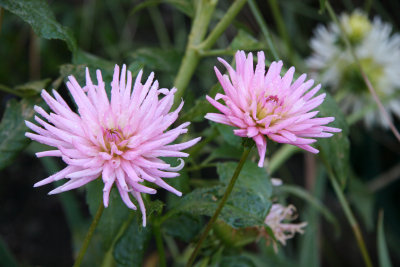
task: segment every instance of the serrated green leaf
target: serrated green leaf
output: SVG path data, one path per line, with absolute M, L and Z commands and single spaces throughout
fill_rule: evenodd
M 143 227 L 141 225 L 141 220 L 132 220 L 128 228 L 115 245 L 113 253 L 114 258 L 116 262 L 116 266 L 128 266 L 132 267 L 139 266 L 137 267 L 143 266 L 143 260 L 147 245 L 150 239 L 151 235 L 151 226 Z
M 4 168 L 9 165 L 18 154 L 22 150 L 29 144 L 29 139 L 25 137 L 25 132 L 29 130 L 25 125 L 25 120 L 31 120 L 34 114 L 34 105 L 38 105 L 42 101 L 40 97 L 36 98 L 26 98 L 18 102 L 15 98 L 11 100 L 7 103 L 6 109 L 0 124 L 0 170 Z
M 262 42 L 258 40 L 253 36 L 247 32 L 241 29 L 239 29 L 238 33 L 232 41 L 230 45 L 233 50 L 244 50 L 248 51 L 253 50 L 261 50 L 265 49 L 266 45 Z
M 386 244 L 386 240 L 384 231 L 383 220 L 383 212 L 380 212 L 378 222 L 377 233 L 378 231 L 377 242 L 379 261 L 379 266 L 382 267 L 390 267 L 392 266 L 391 261 L 389 255 L 388 249 Z
M 271 202 L 267 201 L 250 189 L 244 188 L 239 186 L 235 186 L 222 211 L 219 218 L 234 228 L 239 228 L 260 225 L 264 225 L 264 220 L 271 205 Z M 222 197 L 225 191 L 225 186 L 216 186 L 208 188 L 199 188 L 186 195 L 175 209 L 182 212 L 187 212 L 196 215 L 206 215 L 211 216 L 215 211 L 219 201 Z
M 142 64 L 149 69 L 153 71 L 164 71 L 170 73 L 176 73 L 180 65 L 183 54 L 175 50 L 168 49 L 152 48 L 140 48 L 129 55 L 137 64 Z
M 336 133 L 330 138 L 322 138 L 318 139 L 317 145 L 320 150 L 320 155 L 322 158 L 325 165 L 332 171 L 343 189 L 346 185 L 346 182 L 350 174 L 349 163 L 349 155 L 350 145 L 348 137 L 349 132 L 347 123 L 343 114 L 338 106 L 328 92 L 326 97 L 322 105 L 318 108 L 320 117 L 335 117 L 335 121 L 329 124 L 329 127 L 334 127 L 342 129 L 342 132 Z
M 77 47 L 76 41 L 70 29 L 61 25 L 57 22 L 53 13 L 46 1 L 42 0 L 0 0 L 0 6 L 12 13 L 18 16 L 32 27 L 35 33 L 39 36 L 46 39 L 59 39 L 65 41 L 68 47 L 73 53 L 76 51 Z
M 164 222 L 162 226 L 164 232 L 169 235 L 181 239 L 182 241 L 189 242 L 200 232 L 204 225 L 204 220 L 199 216 L 193 216 L 189 214 L 179 214 L 179 215 L 171 217 Z
M 241 186 L 252 190 L 259 195 L 261 199 L 264 199 L 265 203 L 268 203 L 270 198 L 272 194 L 272 185 L 268 173 L 263 168 L 259 168 L 256 164 L 250 161 L 246 161 L 240 173 L 237 181 L 235 186 Z M 233 175 L 236 168 L 237 164 L 236 162 L 226 162 L 222 163 L 217 163 L 217 172 L 219 176 L 220 181 L 225 184 L 228 184 Z

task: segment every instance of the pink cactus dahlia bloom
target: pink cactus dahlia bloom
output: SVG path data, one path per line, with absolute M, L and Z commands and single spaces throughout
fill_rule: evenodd
M 237 51 L 236 56 L 236 72 L 224 59 L 218 59 L 227 68 L 229 75 L 222 75 L 215 66 L 215 72 L 226 95 L 218 93 L 214 100 L 207 95 L 207 100 L 223 114 L 211 113 L 206 114 L 206 119 L 240 128 L 233 131 L 237 136 L 251 138 L 255 141 L 260 158 L 258 166 L 263 167 L 267 145 L 266 137 L 276 142 L 291 144 L 313 153 L 318 153 L 318 150 L 309 145 L 317 141 L 308 137 L 328 137 L 332 136 L 331 132 L 341 132 L 338 128 L 323 126 L 333 121 L 335 117 L 314 118 L 319 111 L 311 111 L 324 101 L 325 94 L 314 96 L 322 86 L 318 85 L 308 92 L 313 85 L 313 80 L 306 81 L 306 74 L 302 74 L 296 81 L 292 83 L 295 69 L 291 67 L 283 77 L 279 76 L 283 65 L 282 61 L 272 62 L 266 74 L 265 69 L 265 57 L 263 52 L 258 52 L 258 62 L 254 72 L 253 65 L 253 57 L 251 52 L 246 59 L 244 51 Z M 226 105 L 219 103 L 219 99 L 223 100 Z
M 137 209 L 130 199 L 129 192 L 137 200 L 143 215 L 143 225 L 146 226 L 146 215 L 141 193 L 155 194 L 157 190 L 145 186 L 142 182 L 147 181 L 155 184 L 179 196 L 182 194 L 161 179 L 179 176 L 177 172 L 183 168 L 184 162 L 180 158 L 180 164 L 174 168 L 158 157 L 187 157 L 189 154 L 179 151 L 192 146 L 201 139 L 197 138 L 180 144 L 170 144 L 181 134 L 186 133 L 189 122 L 184 123 L 173 129 L 167 130 L 175 121 L 183 105 L 183 101 L 175 111 L 169 112 L 172 106 L 176 89 L 159 89 L 158 82 L 153 80 L 154 74 L 152 72 L 143 86 L 141 82 L 142 70 L 138 75 L 132 89 L 132 76 L 130 71 L 126 72 L 125 64 L 120 75 L 119 66 L 115 67 L 113 79 L 111 86 L 111 101 L 109 101 L 101 73 L 97 70 L 98 85 L 92 83 L 88 69 L 86 69 L 86 86 L 81 87 L 73 76 L 70 76 L 67 86 L 77 106 L 78 113 L 74 112 L 57 92 L 53 89 L 54 98 L 44 90 L 41 95 L 53 112 L 49 114 L 41 107 L 35 105 L 35 111 L 42 116 L 45 120 L 35 116 L 35 120 L 42 126 L 42 128 L 26 120 L 26 125 L 36 133 L 25 133 L 28 138 L 58 149 L 36 153 L 38 157 L 50 156 L 59 157 L 68 165 L 62 170 L 35 184 L 35 187 L 44 185 L 65 178 L 70 180 L 48 194 L 54 194 L 80 187 L 100 177 L 104 181 L 103 198 L 104 206 L 108 207 L 111 188 L 115 184 L 124 203 L 131 209 Z

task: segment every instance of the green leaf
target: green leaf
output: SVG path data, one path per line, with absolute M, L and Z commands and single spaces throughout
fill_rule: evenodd
M 241 29 L 239 29 L 238 33 L 232 41 L 230 45 L 233 50 L 244 50 L 248 51 L 255 50 L 259 51 L 260 50 L 264 50 L 266 46 L 267 45 L 258 40 L 253 36 L 247 32 Z
M 230 145 L 238 148 L 242 147 L 242 138 L 234 134 L 233 130 L 237 128 L 231 126 L 213 122 L 211 123 L 215 124 L 218 130 L 225 141 Z
M 379 259 L 379 266 L 382 267 L 390 267 L 392 266 L 391 261 L 390 259 L 385 237 L 383 221 L 383 213 L 382 210 L 379 214 L 378 224 L 377 228 L 378 233 L 377 240 L 378 253 Z
M 263 198 L 258 194 L 250 189 L 238 186 L 235 186 L 222 211 L 219 218 L 234 228 L 238 228 L 262 225 L 264 224 L 264 220 L 271 205 L 271 202 Z M 196 215 L 203 215 L 212 216 L 217 207 L 219 201 L 222 197 L 225 191 L 225 186 L 216 186 L 208 188 L 199 188 L 186 195 L 175 209 L 178 211 L 185 212 Z
M 35 98 L 26 98 L 18 102 L 16 99 L 8 101 L 4 115 L 0 124 L 0 170 L 9 165 L 18 154 L 22 150 L 29 144 L 29 139 L 25 137 L 25 132 L 29 130 L 25 125 L 25 120 L 31 120 L 35 112 L 33 108 L 35 104 L 36 106 L 42 101 L 40 97 Z
M 242 149 L 240 148 L 228 145 L 224 145 L 217 148 L 212 151 L 207 159 L 207 162 L 209 162 L 215 159 L 240 159 L 242 153 Z
M 45 89 L 50 82 L 52 80 L 49 78 L 45 79 L 36 81 L 32 81 L 15 87 L 15 90 L 19 91 L 20 93 L 24 95 L 24 97 L 29 96 L 33 96 L 39 94 L 43 90 L 41 89 Z
M 320 155 L 322 158 L 324 163 L 334 174 L 343 189 L 350 174 L 349 163 L 349 153 L 350 145 L 348 137 L 349 131 L 345 118 L 336 103 L 330 95 L 327 93 L 326 97 L 323 103 L 319 108 L 320 112 L 319 117 L 335 117 L 335 121 L 329 124 L 330 127 L 334 127 L 342 129 L 342 132 L 336 133 L 330 138 L 322 138 L 318 139 L 317 145 L 320 150 Z
M 141 220 L 134 220 L 130 223 L 128 228 L 115 245 L 113 253 L 114 258 L 116 262 L 116 266 L 139 266 L 137 267 L 143 266 L 143 260 L 148 242 L 151 236 L 151 226 L 143 227 L 141 225 Z
M 105 208 L 100 221 L 97 227 L 96 231 L 100 234 L 102 242 L 102 248 L 106 251 L 110 248 L 112 244 L 114 239 L 117 235 L 124 222 L 128 217 L 131 210 L 123 203 L 117 189 L 114 187 L 110 194 L 109 202 L 109 206 Z M 100 204 L 103 197 L 103 190 L 104 184 L 100 177 L 86 185 L 87 192 L 86 197 L 90 212 L 93 216 L 95 214 Z M 131 212 L 136 212 L 140 213 L 140 211 L 133 211 Z
M 205 97 L 200 97 L 202 98 L 197 99 L 193 107 L 192 107 L 185 113 L 181 116 L 181 120 L 184 121 L 193 121 L 197 122 L 205 120 L 204 119 L 204 117 L 207 113 L 216 112 L 216 108 L 211 105 L 206 99 Z M 210 96 L 214 97 L 217 93 L 222 91 L 222 87 L 219 83 L 215 83 L 210 90 L 209 95 Z
M 241 186 L 250 189 L 256 193 L 265 203 L 269 203 L 269 199 L 272 194 L 272 185 L 268 174 L 263 168 L 259 168 L 256 164 L 250 161 L 246 161 L 240 173 L 237 181 L 235 186 Z M 226 162 L 222 163 L 217 163 L 217 172 L 219 176 L 220 181 L 225 184 L 229 183 L 233 175 L 236 168 L 237 164 L 236 162 Z
M 176 237 L 182 240 L 182 241 L 189 242 L 194 239 L 195 236 L 200 232 L 204 225 L 204 220 L 199 216 L 194 216 L 187 214 L 180 214 L 169 218 L 163 223 L 162 228 L 165 233 L 171 236 Z
M 57 22 L 53 13 L 46 1 L 42 0 L 0 0 L 0 6 L 12 13 L 18 16 L 32 27 L 35 33 L 39 36 L 46 39 L 57 39 L 65 41 L 68 47 L 73 53 L 76 51 L 77 47 L 76 41 L 70 29 L 61 25 Z
M 131 10 L 130 14 L 131 16 L 143 9 L 149 7 L 161 4 L 162 3 L 167 3 L 173 6 L 185 14 L 190 17 L 192 17 L 194 13 L 194 9 L 192 1 L 188 0 L 147 0 L 137 5 Z
M 175 50 L 170 49 L 150 48 L 141 48 L 130 54 L 130 56 L 134 62 L 143 64 L 144 66 L 153 71 L 164 71 L 170 73 L 176 73 L 180 65 L 182 57 L 182 53 Z

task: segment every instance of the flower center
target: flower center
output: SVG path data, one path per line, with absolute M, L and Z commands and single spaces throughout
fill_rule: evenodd
M 270 121 L 269 124 L 273 124 L 276 120 L 280 118 L 279 114 L 276 114 L 276 109 L 282 106 L 282 104 L 280 100 L 277 95 L 269 95 L 264 97 L 263 101 L 260 101 L 257 106 L 257 120 L 261 120 L 267 117 L 268 116 L 273 116 Z
M 120 155 L 126 150 L 126 146 L 128 142 L 127 138 L 123 135 L 122 131 L 119 126 L 118 130 L 114 128 L 108 129 L 103 129 L 103 135 L 105 148 L 105 152 L 109 153 L 113 156 Z
M 114 129 L 107 129 L 105 130 L 104 131 L 104 135 L 107 142 L 111 142 L 118 143 L 123 139 L 123 137 L 121 133 L 121 131 Z

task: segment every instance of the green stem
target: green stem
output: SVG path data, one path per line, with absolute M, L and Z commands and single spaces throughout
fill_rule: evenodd
M 361 253 L 366 266 L 368 267 L 372 267 L 373 266 L 369 255 L 361 232 L 360 227 L 357 221 L 352 212 L 348 202 L 347 201 L 337 181 L 332 172 L 328 170 L 329 178 L 332 185 L 340 203 L 345 213 L 347 219 L 352 229 L 358 244 Z
M 207 50 L 211 48 L 226 29 L 242 8 L 246 2 L 248 0 L 235 0 L 235 1 L 230 7 L 227 11 L 224 16 L 218 23 L 212 31 L 204 41 L 199 45 L 199 49 L 203 50 Z
M 218 217 L 224 206 L 229 196 L 232 191 L 236 181 L 248 156 L 250 152 L 252 147 L 245 147 L 243 153 L 234 173 L 218 206 L 216 210 L 208 223 L 199 240 L 194 251 L 192 253 L 186 266 L 188 267 L 192 266 L 193 263 L 196 257 L 200 250 L 202 243 L 204 242 L 214 223 Z
M 82 261 L 90 242 L 97 225 L 101 218 L 104 208 L 103 200 L 101 200 L 101 202 L 93 220 L 91 225 L 90 226 L 79 253 L 77 258 L 73 266 L 74 267 L 78 267 L 80 266 Z
M 207 53 L 206 50 L 210 49 L 240 11 L 247 0 L 235 0 L 234 2 L 227 11 L 222 19 L 218 23 L 206 39 L 203 41 L 207 29 L 212 15 L 218 0 L 201 0 L 197 8 L 195 17 L 189 37 L 187 48 L 179 70 L 175 79 L 174 86 L 178 89 L 174 97 L 179 100 L 182 96 L 199 62 L 202 53 Z M 178 107 L 179 101 L 175 101 L 174 107 Z
M 160 267 L 165 267 L 167 266 L 166 262 L 165 251 L 164 247 L 163 242 L 161 231 L 161 225 L 159 220 L 157 221 L 155 221 L 153 227 L 154 234 L 156 241 L 157 248 L 159 259 L 159 263 Z
M 250 9 L 254 16 L 265 38 L 273 56 L 275 60 L 279 60 L 279 58 L 278 54 L 274 45 L 270 34 L 267 26 L 257 5 L 255 1 L 256 0 L 248 0 L 248 2 Z
M 182 96 L 198 64 L 200 57 L 195 48 L 203 39 L 205 35 L 210 21 L 216 5 L 218 0 L 200 0 L 196 8 L 196 11 L 188 41 L 184 57 L 181 64 L 177 75 L 174 82 L 174 87 L 176 87 L 177 91 L 174 98 L 179 100 Z M 176 101 L 173 107 L 177 107 L 180 101 Z

